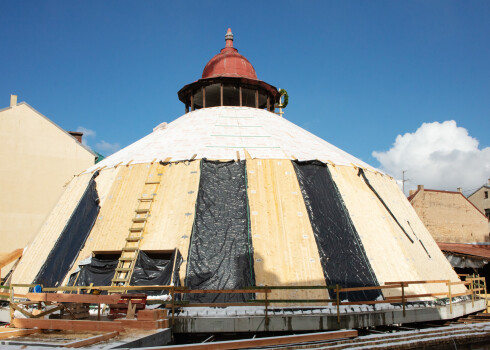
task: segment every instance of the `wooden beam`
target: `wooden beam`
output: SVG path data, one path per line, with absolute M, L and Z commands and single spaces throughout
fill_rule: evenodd
M 23 250 L 24 249 L 20 248 L 9 253 L 1 259 L 0 260 L 0 268 L 2 268 L 12 262 L 16 260 L 22 256 Z
M 135 290 L 139 291 L 156 290 L 168 290 L 173 289 L 178 290 L 182 290 L 186 289 L 172 286 L 156 285 L 151 286 L 123 286 L 125 287 L 117 286 L 95 286 L 91 287 L 87 286 L 65 286 L 57 287 L 43 288 L 43 290 L 47 292 L 70 291 L 86 290 L 90 288 L 95 289 L 107 291 L 115 291 L 123 289 L 126 290 Z
M 123 331 L 124 329 L 122 323 L 115 321 L 100 321 L 78 320 L 67 320 L 45 319 L 23 318 L 17 318 L 12 321 L 13 326 L 17 328 L 36 328 L 43 329 L 62 330 L 85 331 L 107 331 L 111 332 L 116 331 Z
M 76 341 L 63 345 L 63 347 L 70 348 L 79 348 L 81 347 L 93 345 L 98 343 L 104 341 L 111 339 L 119 335 L 119 332 L 115 331 L 114 332 L 110 332 L 105 334 L 99 335 L 85 339 Z
M 120 294 L 103 295 L 83 294 L 73 294 L 51 293 L 27 293 L 27 298 L 33 301 L 37 301 L 44 302 L 48 301 L 51 302 L 70 302 L 75 303 L 98 304 L 115 304 L 120 300 L 121 296 Z
M 190 97 L 191 101 L 191 111 L 194 111 L 195 109 L 194 99 L 194 95 L 192 94 L 191 94 L 191 99 Z
M 24 336 L 37 333 L 41 333 L 43 331 L 40 329 L 10 329 L 12 330 L 4 331 L 0 332 L 0 339 L 5 339 L 9 338 L 14 337 Z
M 429 293 L 421 294 L 405 295 L 404 298 L 406 299 L 410 299 L 422 297 L 433 297 L 446 296 L 447 294 L 447 292 L 441 292 L 437 293 Z M 401 296 L 387 296 L 389 297 L 385 297 L 386 302 L 390 302 L 394 300 L 397 300 L 401 298 Z
M 242 86 L 239 86 L 239 105 L 241 106 L 243 105 L 242 100 L 243 102 L 242 91 Z
M 399 297 L 393 297 L 393 300 L 388 301 L 386 300 L 367 301 L 353 302 L 340 302 L 340 305 L 371 305 L 375 304 L 392 303 L 397 303 L 402 302 L 402 298 L 401 296 Z
M 447 280 L 428 280 L 424 281 L 407 281 L 389 282 L 385 282 L 385 285 L 395 284 L 399 284 L 403 283 L 408 285 L 409 284 L 425 284 L 438 283 L 442 283 L 446 284 L 447 282 Z
M 259 89 L 255 90 L 255 107 L 258 108 L 259 108 L 259 94 L 258 90 Z
M 358 331 L 354 330 L 344 330 L 342 331 L 336 331 L 312 333 L 307 334 L 260 338 L 219 342 L 192 344 L 180 345 L 164 347 L 152 347 L 151 350 L 184 349 L 189 350 L 193 349 L 198 350 L 221 350 L 236 349 L 253 348 L 269 346 L 304 343 L 346 338 L 353 338 L 358 336 Z
M 202 108 L 206 108 L 206 90 L 204 86 L 202 88 L 202 103 L 203 101 L 202 105 L 203 104 Z
M 254 304 L 249 302 L 226 303 L 188 303 L 185 301 L 176 301 L 173 303 L 177 306 L 190 307 L 220 307 L 241 306 L 251 306 Z M 167 302 L 167 304 L 165 304 L 167 308 L 171 307 L 172 304 L 171 304 Z M 265 303 L 264 299 L 261 303 Z
M 0 297 L 10 297 L 10 293 L 8 293 L 0 292 Z M 24 298 L 27 296 L 23 294 L 15 294 L 14 297 L 19 298 Z
M 15 304 L 16 303 L 11 302 L 10 305 L 11 308 L 15 310 L 20 312 L 21 313 L 25 316 L 29 318 L 34 316 L 33 314 L 27 311 Z M 32 327 L 18 327 L 21 328 L 34 328 Z
M 142 321 L 156 321 L 161 319 L 165 319 L 168 317 L 167 310 L 165 309 L 143 309 L 145 310 L 140 310 L 137 315 L 137 320 Z
M 232 289 L 226 290 L 222 289 L 218 290 L 206 289 L 197 290 L 183 290 L 179 292 L 183 293 L 187 293 L 212 294 L 219 294 L 238 293 L 270 293 L 272 289 Z
M 393 285 L 377 286 L 359 287 L 345 288 L 341 288 L 340 291 L 341 292 L 357 291 L 372 290 L 391 289 L 396 288 L 400 288 L 401 286 L 402 285 L 398 285 L 392 284 Z
M 224 98 L 223 93 L 224 87 L 223 89 L 223 85 L 221 82 L 220 87 L 220 106 L 223 106 L 224 104 Z

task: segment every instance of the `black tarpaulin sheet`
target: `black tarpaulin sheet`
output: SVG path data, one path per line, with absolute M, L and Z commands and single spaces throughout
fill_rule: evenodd
M 92 177 L 84 193 L 66 225 L 33 282 L 33 284 L 42 284 L 46 287 L 57 287 L 63 280 L 65 276 L 72 266 L 80 250 L 83 246 L 94 224 L 100 209 L 99 203 L 99 199 L 96 188 L 95 177 L 99 175 L 97 171 Z
M 214 162 L 203 160 L 201 164 L 201 173 L 199 189 L 196 205 L 196 210 L 189 250 L 186 279 L 186 286 L 192 289 L 238 289 L 253 285 L 252 249 L 249 237 L 249 226 L 245 162 Z M 194 302 L 242 302 L 253 298 L 253 294 L 186 294 L 184 299 Z
M 322 267 L 327 285 L 334 285 L 338 284 L 342 287 L 355 287 L 374 286 L 379 285 L 370 264 L 359 236 L 352 222 L 346 207 L 328 168 L 325 164 L 318 162 L 293 162 L 297 177 L 308 213 L 319 252 Z M 380 292 L 376 290 L 367 291 L 345 292 L 340 293 L 341 300 L 358 301 L 374 300 L 380 296 Z M 335 295 L 331 290 L 331 295 Z
M 106 260 L 95 258 L 91 258 L 90 263 L 79 266 L 79 272 L 74 273 L 70 276 L 70 280 L 68 285 L 75 286 L 89 286 L 92 282 L 94 286 L 111 286 L 111 281 L 114 276 L 115 270 L 118 264 L 118 260 Z
M 182 262 L 182 258 L 179 252 L 175 251 L 173 253 L 169 259 L 152 258 L 141 250 L 138 255 L 131 279 L 130 286 L 160 285 L 167 286 L 173 282 L 176 287 L 180 285 L 178 274 L 179 269 Z M 151 295 L 155 295 L 168 294 L 168 291 L 160 290 L 162 291 L 145 291 L 146 294 Z M 133 291 L 137 293 L 140 291 Z M 177 257 L 174 255 L 177 253 Z
M 169 259 L 151 258 L 147 253 L 140 251 L 137 258 L 134 270 L 133 271 L 130 286 L 157 285 L 169 285 L 172 283 L 176 286 L 180 286 L 179 275 L 179 269 L 182 262 L 182 257 L 179 251 L 174 251 Z M 110 286 L 118 263 L 118 259 L 110 260 L 91 258 L 89 263 L 86 263 L 79 266 L 79 271 L 72 274 L 68 283 L 71 286 L 89 286 L 92 282 L 94 286 Z M 145 294 L 154 295 L 168 294 L 168 291 L 145 291 Z M 140 291 L 129 291 L 129 293 L 140 293 Z M 174 273 L 171 272 L 174 268 Z M 104 291 L 103 294 L 108 293 Z

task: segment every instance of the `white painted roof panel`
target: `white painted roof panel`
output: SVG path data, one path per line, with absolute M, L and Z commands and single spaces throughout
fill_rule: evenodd
M 260 109 L 245 107 L 214 107 L 197 110 L 186 114 L 165 126 L 163 122 L 152 133 L 108 157 L 86 171 L 88 172 L 101 167 L 112 167 L 118 164 L 125 164 L 129 162 L 133 164 L 164 160 L 170 158 L 171 162 L 187 160 L 204 158 L 216 160 L 224 160 L 237 159 L 237 150 L 241 159 L 245 159 L 245 149 L 252 158 L 265 159 L 297 159 L 301 161 L 316 160 L 342 165 L 349 165 L 354 164 L 361 167 L 376 170 L 367 164 L 285 119 L 273 113 Z

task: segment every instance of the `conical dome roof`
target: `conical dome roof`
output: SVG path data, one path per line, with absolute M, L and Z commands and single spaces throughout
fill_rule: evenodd
M 237 293 L 195 293 L 184 300 L 204 304 L 246 302 L 254 297 L 243 289 L 253 286 L 280 286 L 269 294 L 270 300 L 297 300 L 289 306 L 302 306 L 302 300 L 315 301 L 315 306 L 323 308 L 327 299 L 337 298 L 356 302 L 401 301 L 399 292 L 386 288 L 385 284 L 402 281 L 459 281 L 458 277 L 393 178 L 379 172 L 365 163 L 274 113 L 275 88 L 247 78 L 221 77 L 202 79 L 181 89 L 180 99 L 192 110 L 172 122 L 159 124 L 150 134 L 107 158 L 70 181 L 58 203 L 24 254 L 12 277 L 12 283 L 54 285 L 68 284 L 91 285 L 92 276 L 86 258 L 112 256 L 119 260 L 104 271 L 110 280 L 100 282 L 124 289 L 129 285 L 180 285 L 195 291 L 236 289 Z M 419 299 L 428 295 L 446 295 L 447 284 L 406 284 L 403 296 Z M 133 275 L 130 271 L 156 265 L 159 261 L 169 268 L 157 273 Z M 204 102 L 207 90 L 221 97 L 221 104 L 216 108 Z M 252 89 L 256 108 L 242 106 L 244 91 Z M 227 88 L 229 93 L 239 92 L 239 105 L 224 105 Z M 464 296 L 466 287 L 454 282 L 451 292 Z M 261 96 L 267 101 L 267 110 L 262 109 Z M 292 291 L 293 286 L 313 286 L 311 290 L 301 287 Z M 326 286 L 342 287 L 339 293 Z
M 367 164 L 276 114 L 260 109 L 245 107 L 216 107 L 197 110 L 186 114 L 168 124 L 157 126 L 152 133 L 105 159 L 88 170 L 89 172 L 101 167 L 112 167 L 118 164 L 124 164 L 130 161 L 134 164 L 165 160 L 174 162 L 201 158 L 228 160 L 240 158 L 245 159 L 245 150 L 252 158 L 263 159 L 296 159 L 301 161 L 316 160 L 342 165 L 355 165 L 360 167 L 374 169 Z

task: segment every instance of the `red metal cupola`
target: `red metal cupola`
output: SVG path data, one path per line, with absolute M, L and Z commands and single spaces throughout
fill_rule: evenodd
M 224 48 L 206 64 L 202 74 L 202 78 L 190 84 L 184 86 L 178 93 L 178 97 L 186 106 L 186 114 L 189 110 L 212 107 L 223 106 L 239 106 L 265 109 L 274 112 L 275 104 L 279 102 L 280 95 L 276 87 L 258 79 L 254 68 L 250 62 L 233 47 L 233 34 L 229 28 L 225 36 L 226 44 Z
M 243 77 L 253 79 L 258 79 L 255 70 L 250 62 L 245 57 L 238 53 L 237 49 L 233 47 L 233 35 L 230 28 L 229 28 L 225 37 L 226 41 L 226 46 L 207 63 L 203 71 L 202 78 L 203 79 L 215 77 Z

